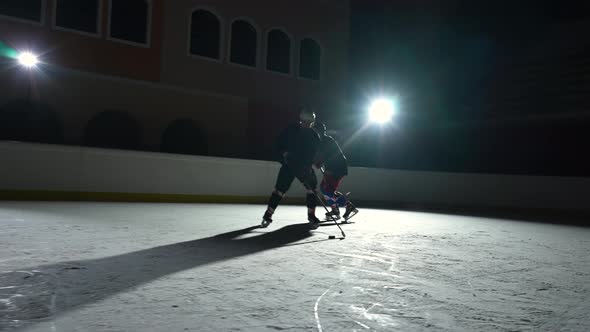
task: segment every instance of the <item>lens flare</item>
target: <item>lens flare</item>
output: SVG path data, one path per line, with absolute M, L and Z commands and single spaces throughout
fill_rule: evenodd
M 36 66 L 38 63 L 38 57 L 33 54 L 29 52 L 23 52 L 19 54 L 18 58 L 18 62 L 23 66 L 27 68 L 31 68 Z
M 381 98 L 373 101 L 369 108 L 369 117 L 371 121 L 376 123 L 383 124 L 390 121 L 394 114 L 394 104 L 390 99 Z

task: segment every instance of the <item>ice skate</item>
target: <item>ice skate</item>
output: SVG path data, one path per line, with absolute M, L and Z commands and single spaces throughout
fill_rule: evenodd
M 346 206 L 346 210 L 343 216 L 345 222 L 347 222 L 359 212 L 357 208 L 350 202 L 348 202 Z
M 266 212 L 263 217 L 260 227 L 263 228 L 265 228 L 269 226 L 272 222 L 273 221 L 271 217 L 273 216 L 270 213 Z
M 310 226 L 311 229 L 317 229 L 319 226 L 321 222 L 315 215 L 311 214 L 309 214 L 308 217 L 308 219 Z
M 341 218 L 339 209 L 337 206 L 332 208 L 332 211 L 325 213 L 326 221 L 336 220 L 338 220 Z

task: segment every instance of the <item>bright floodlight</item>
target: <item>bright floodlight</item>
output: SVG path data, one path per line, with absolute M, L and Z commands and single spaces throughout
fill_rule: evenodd
M 18 59 L 19 63 L 23 66 L 27 68 L 31 68 L 36 66 L 38 62 L 38 57 L 33 54 L 29 52 L 24 52 L 19 54 Z
M 381 98 L 373 101 L 369 108 L 369 116 L 371 121 L 381 124 L 385 123 L 391 120 L 394 112 L 394 106 L 392 101 L 387 99 Z

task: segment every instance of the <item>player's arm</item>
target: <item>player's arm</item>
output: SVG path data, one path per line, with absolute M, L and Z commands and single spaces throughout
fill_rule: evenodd
M 289 142 L 290 138 L 292 135 L 293 127 L 291 126 L 286 127 L 277 138 L 276 142 L 276 148 L 279 153 L 281 158 L 281 162 L 285 162 L 288 154 Z

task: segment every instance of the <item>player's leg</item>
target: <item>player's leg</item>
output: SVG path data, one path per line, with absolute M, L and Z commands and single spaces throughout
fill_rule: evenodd
M 335 203 L 334 196 L 334 191 L 332 187 L 331 182 L 329 178 L 329 175 L 324 175 L 320 184 L 320 191 L 321 191 L 324 198 L 327 206 L 334 207 Z
M 333 199 L 337 207 L 345 207 L 345 212 L 342 216 L 346 222 L 348 220 L 358 213 L 358 209 L 354 205 L 353 203 L 349 201 L 347 195 L 342 194 L 338 190 L 343 179 L 345 175 L 335 174 L 329 178 L 330 182 L 330 187 L 333 191 Z
M 330 218 L 340 219 L 340 214 L 338 200 L 339 198 L 336 193 L 340 180 L 340 179 L 335 177 L 331 174 L 324 174 L 320 188 L 324 197 L 327 206 L 330 206 L 332 211 L 326 214 L 326 218 Z
M 297 176 L 300 181 L 305 185 L 306 189 L 306 204 L 308 212 L 308 220 L 315 228 L 321 222 L 315 215 L 315 211 L 317 204 L 317 199 L 315 191 L 318 185 L 317 182 L 317 178 L 315 174 L 311 168 L 303 170 Z
M 265 227 L 272 222 L 272 216 L 284 196 L 289 189 L 295 177 L 292 173 L 287 166 L 283 165 L 279 171 L 275 185 L 275 189 L 270 196 L 266 211 L 263 217 L 262 227 Z

